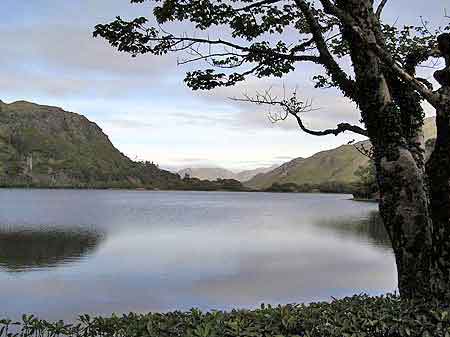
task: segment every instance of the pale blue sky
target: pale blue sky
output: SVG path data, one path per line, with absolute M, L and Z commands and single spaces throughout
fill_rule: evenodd
M 332 90 L 316 90 L 312 88 L 313 67 L 304 67 L 284 80 L 263 80 L 251 79 L 238 87 L 207 92 L 192 92 L 182 84 L 186 67 L 176 65 L 176 56 L 155 57 L 147 56 L 132 59 L 127 55 L 117 53 L 103 41 L 91 37 L 94 24 L 112 20 L 117 15 L 128 17 L 150 14 L 149 5 L 130 5 L 127 0 L 32 0 L 0 0 L 0 11 L 3 15 L 0 24 L 0 99 L 7 102 L 24 99 L 42 104 L 59 106 L 67 110 L 81 113 L 100 125 L 117 147 L 132 158 L 152 160 L 164 167 L 221 166 L 233 169 L 244 169 L 284 162 L 290 158 L 305 156 L 340 145 L 356 137 L 352 135 L 323 137 L 319 138 L 302 134 L 291 120 L 272 125 L 267 118 L 268 111 L 261 107 L 240 104 L 230 101 L 228 97 L 273 86 L 275 91 L 285 85 L 289 88 L 297 87 L 303 97 L 313 99 L 314 105 L 320 109 L 306 118 L 312 127 L 331 126 L 342 120 L 354 122 L 359 119 L 354 107 Z M 437 25 L 446 23 L 443 15 L 447 0 L 391 0 L 384 11 L 387 22 L 419 24 L 421 15 Z

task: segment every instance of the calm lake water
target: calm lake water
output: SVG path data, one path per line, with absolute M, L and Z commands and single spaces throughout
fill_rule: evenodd
M 350 195 L 201 192 L 80 191 L 64 190 L 14 190 L 2 189 L 0 195 L 0 317 L 18 318 L 23 313 L 34 313 L 42 318 L 74 320 L 80 313 L 107 314 L 133 311 L 144 312 L 151 311 L 186 310 L 192 307 L 207 309 L 253 308 L 263 303 L 286 303 L 322 300 L 363 292 L 373 294 L 395 291 L 396 285 L 395 261 L 386 235 L 376 216 L 377 204 L 350 201 Z

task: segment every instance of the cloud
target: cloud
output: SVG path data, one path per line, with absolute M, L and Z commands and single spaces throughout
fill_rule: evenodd
M 232 113 L 226 113 L 218 111 L 214 112 L 214 111 L 199 111 L 195 112 L 178 112 L 171 114 L 172 118 L 176 119 L 178 123 L 185 125 L 205 126 L 212 125 L 225 125 L 232 128 L 236 128 L 241 126 L 236 122 L 236 115 Z
M 130 56 L 116 51 L 102 40 L 92 38 L 92 27 L 61 25 L 48 23 L 29 27 L 10 27 L 0 26 L 0 45 L 5 46 L 0 54 L 0 69 L 2 76 L 0 80 L 0 89 L 4 91 L 39 92 L 53 97 L 58 96 L 63 97 L 89 95 L 108 97 L 124 94 L 132 94 L 155 88 L 168 81 L 171 75 L 182 69 L 175 68 L 176 60 L 173 56 L 131 58 Z
M 15 64 L 22 63 L 24 68 L 31 70 L 28 66 L 33 66 L 31 63 L 49 67 L 51 71 L 63 69 L 68 72 L 79 70 L 95 72 L 97 74 L 103 73 L 110 76 L 119 75 L 147 76 L 164 72 L 164 65 L 173 65 L 169 57 L 154 58 L 150 63 L 146 57 L 136 58 L 130 63 L 131 57 L 126 54 L 118 52 L 102 40 L 93 38 L 91 27 L 78 27 L 47 24 L 43 26 L 21 27 L 15 29 L 5 28 L 1 29 L 1 44 L 9 46 L 0 56 L 3 63 Z M 31 62 L 23 65 L 23 61 Z
M 191 163 L 195 162 L 196 163 L 203 162 L 207 162 L 210 160 L 207 158 L 177 158 L 177 161 L 182 162 Z
M 144 129 L 153 128 L 154 126 L 153 124 L 141 121 L 136 120 L 118 119 L 112 119 L 108 120 L 104 120 L 102 124 L 107 125 L 117 128 L 126 129 L 133 129 L 131 130 L 140 129 Z

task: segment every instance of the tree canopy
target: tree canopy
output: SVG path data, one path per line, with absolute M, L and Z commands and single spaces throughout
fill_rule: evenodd
M 350 56 L 349 41 L 342 37 L 344 24 L 353 23 L 353 19 L 329 1 L 320 1 L 319 5 L 303 0 L 266 0 L 258 1 L 244 0 L 238 1 L 182 0 L 158 1 L 154 1 L 153 14 L 157 24 L 150 26 L 149 18 L 143 17 L 126 20 L 118 16 L 115 21 L 95 26 L 94 36 L 101 36 L 120 51 L 129 53 L 135 57 L 141 54 L 163 55 L 169 53 L 185 52 L 179 64 L 195 63 L 198 69 L 186 72 L 185 83 L 194 90 L 231 86 L 243 81 L 250 76 L 262 77 L 282 77 L 300 67 L 302 62 L 321 65 L 324 71 L 314 75 L 315 87 L 337 87 L 352 101 L 359 103 L 358 88 L 354 78 L 354 70 L 342 66 Z M 437 34 L 450 30 L 450 25 L 432 30 L 424 20 L 421 26 L 407 26 L 399 27 L 380 23 L 385 42 L 382 57 L 389 67 L 399 67 L 401 77 L 407 76 L 425 97 L 432 101 L 430 94 L 431 83 L 422 78 L 414 79 L 416 66 L 431 56 L 436 56 L 435 46 Z M 302 130 L 309 132 L 299 118 L 301 112 L 308 111 L 309 106 L 297 97 L 286 97 L 279 102 L 259 96 L 250 101 L 278 105 L 287 112 L 296 117 Z M 361 128 L 344 123 L 331 131 L 312 133 L 316 135 L 333 134 L 349 131 L 367 135 Z M 164 26 L 173 22 L 187 23 L 186 28 L 194 32 L 177 34 L 168 32 Z M 387 1 L 380 1 L 375 14 L 379 20 Z M 131 3 L 142 3 L 147 0 L 131 0 Z M 212 39 L 210 34 L 220 36 Z M 375 44 L 375 50 L 382 49 Z

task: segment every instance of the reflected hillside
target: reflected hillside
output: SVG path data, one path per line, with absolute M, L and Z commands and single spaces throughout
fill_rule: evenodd
M 99 245 L 103 238 L 102 234 L 93 230 L 82 228 L 54 229 L 54 228 L 31 229 L 27 228 L 9 228 L 5 226 L 0 226 L 0 268 L 10 272 L 20 272 L 43 268 L 50 268 L 65 264 L 79 261 L 84 257 L 92 253 Z
M 325 227 L 346 236 L 349 235 L 353 235 L 365 240 L 367 240 L 374 245 L 391 249 L 391 244 L 390 239 L 385 229 L 381 218 L 378 212 L 374 211 L 369 213 L 366 217 L 357 220 L 353 219 L 338 219 L 317 224 L 320 227 Z

